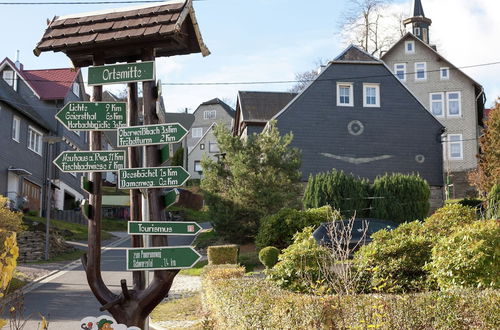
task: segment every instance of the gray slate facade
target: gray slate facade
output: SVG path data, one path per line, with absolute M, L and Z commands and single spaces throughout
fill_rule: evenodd
M 441 135 L 443 127 L 425 108 L 418 100 L 391 72 L 383 62 L 370 56 L 354 46 L 350 47 L 327 66 L 313 82 L 272 119 L 277 119 L 277 127 L 282 134 L 290 132 L 294 135 L 292 146 L 302 150 L 302 179 L 307 182 L 309 175 L 336 169 L 372 180 L 386 173 L 418 173 L 432 186 L 441 187 L 443 184 Z

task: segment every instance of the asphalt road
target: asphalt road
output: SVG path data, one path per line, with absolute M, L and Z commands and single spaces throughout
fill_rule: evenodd
M 25 317 L 31 316 L 24 329 L 29 330 L 36 330 L 40 321 L 40 314 L 45 316 L 50 321 L 49 330 L 61 330 L 80 329 L 79 321 L 85 317 L 105 315 L 109 313 L 99 311 L 100 305 L 91 292 L 86 279 L 81 263 L 77 262 L 78 266 L 74 269 L 64 270 L 46 279 L 42 284 L 26 294 L 24 298 Z M 115 247 L 105 248 L 102 254 L 101 270 L 104 281 L 113 292 L 120 293 L 120 279 L 126 279 L 130 287 L 132 283 L 132 272 L 126 271 L 125 256 L 125 248 L 130 247 L 130 239 L 126 238 L 122 243 Z M 190 245 L 194 238 L 189 236 L 170 236 L 168 245 Z

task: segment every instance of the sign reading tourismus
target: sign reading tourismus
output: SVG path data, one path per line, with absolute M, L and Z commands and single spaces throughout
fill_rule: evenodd
M 134 63 L 99 66 L 89 67 L 88 72 L 88 85 L 92 86 L 95 85 L 99 85 L 134 82 L 155 80 L 155 65 L 153 60 L 148 62 L 138 62 Z
M 203 229 L 195 222 L 173 221 L 128 221 L 128 234 L 139 234 L 143 235 L 147 234 L 154 235 L 196 235 Z
M 56 119 L 60 121 L 69 130 L 87 131 L 94 130 L 115 130 L 120 127 L 126 126 L 126 102 L 68 102 L 56 115 Z
M 118 147 L 123 147 L 138 146 L 175 143 L 180 142 L 187 135 L 188 131 L 183 126 L 178 123 L 171 123 L 167 124 L 147 125 L 141 126 L 123 127 L 118 130 Z
M 118 172 L 118 185 L 119 189 L 132 189 L 155 188 L 164 188 L 182 186 L 190 177 L 189 173 L 181 166 L 169 166 L 165 167 L 141 168 L 134 168 L 120 169 Z
M 117 171 L 118 169 L 125 168 L 125 164 L 126 156 L 125 151 L 63 151 L 53 162 L 62 172 L 98 172 Z
M 181 269 L 190 268 L 201 259 L 201 255 L 194 249 L 190 246 L 179 246 L 175 247 L 164 247 L 142 248 L 127 248 L 127 270 L 144 270 Z

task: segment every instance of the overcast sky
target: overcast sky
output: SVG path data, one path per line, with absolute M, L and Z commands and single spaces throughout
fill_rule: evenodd
M 198 54 L 157 59 L 157 76 L 163 83 L 246 82 L 266 82 L 294 80 L 294 74 L 314 68 L 319 59 L 326 60 L 336 57 L 347 45 L 340 41 L 338 35 L 340 19 L 347 6 L 347 0 L 205 0 L 193 2 L 204 41 L 213 54 L 205 58 Z M 433 21 L 430 31 L 431 42 L 437 44 L 439 52 L 456 66 L 461 67 L 496 62 L 500 62 L 500 21 L 498 15 L 500 8 L 500 0 L 422 0 L 426 16 Z M 0 5 L 0 57 L 8 57 L 15 60 L 16 50 L 20 50 L 20 59 L 27 69 L 53 68 L 71 66 L 68 57 L 59 53 L 43 53 L 39 58 L 33 55 L 32 50 L 43 33 L 47 18 L 123 6 L 125 5 L 95 5 L 70 5 L 16 6 Z M 162 86 L 167 111 L 181 111 L 186 108 L 193 110 L 202 102 L 217 97 L 234 104 L 238 90 L 263 90 L 286 91 L 292 84 L 239 84 L 241 85 L 193 86 Z M 500 64 L 463 69 L 470 76 L 485 87 L 489 107 L 500 94 Z M 413 1 L 395 0 L 393 5 L 410 14 Z M 122 88 L 116 85 L 115 90 Z

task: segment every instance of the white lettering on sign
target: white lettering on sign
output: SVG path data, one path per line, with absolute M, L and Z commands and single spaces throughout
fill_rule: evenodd
M 123 71 L 117 71 L 116 68 L 111 69 L 104 69 L 102 75 L 102 79 L 105 81 L 119 80 L 126 79 L 140 79 L 142 75 L 142 70 L 134 66 L 132 66 L 127 69 Z

